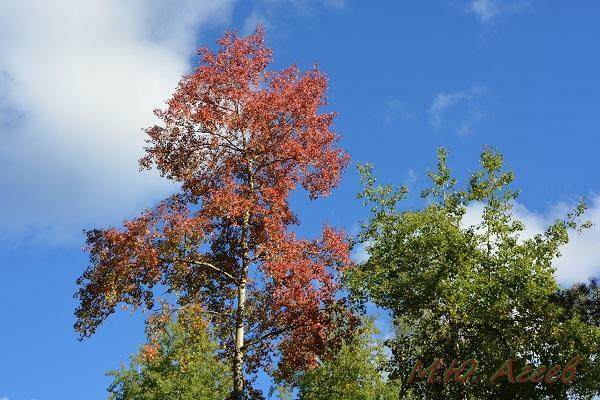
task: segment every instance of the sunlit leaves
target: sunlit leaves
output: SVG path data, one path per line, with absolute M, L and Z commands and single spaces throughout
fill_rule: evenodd
M 418 358 L 430 362 L 435 358 L 466 360 L 476 358 L 484 373 L 490 373 L 508 358 L 535 365 L 562 365 L 574 355 L 581 354 L 587 361 L 581 368 L 581 378 L 571 386 L 454 385 L 438 386 L 417 385 L 415 390 L 429 398 L 531 398 L 583 396 L 598 392 L 598 352 L 600 348 L 600 330 L 590 315 L 594 315 L 594 289 L 583 287 L 561 293 L 554 277 L 553 262 L 573 231 L 590 225 L 582 219 L 586 204 L 581 203 L 565 218 L 556 220 L 544 233 L 530 238 L 522 237 L 525 225 L 515 217 L 512 208 L 518 192 L 512 189 L 513 172 L 503 170 L 503 157 L 487 146 L 480 156 L 481 168 L 472 173 L 464 188 L 460 189 L 447 164 L 447 152 L 442 148 L 438 153 L 437 170 L 428 172 L 432 186 L 422 192 L 426 202 L 421 209 L 403 209 L 401 204 L 407 189 L 376 185 L 371 168 L 361 168 L 365 189 L 361 195 L 374 212 L 359 236 L 370 257 L 350 274 L 349 280 L 356 296 L 363 302 L 370 301 L 390 311 L 397 326 L 395 336 L 389 343 L 394 356 L 391 372 L 393 377 L 406 378 Z M 470 207 L 476 204 L 483 209 L 481 220 L 469 226 L 464 218 Z
M 163 176 L 181 184 L 181 191 L 158 206 L 125 223 L 122 229 L 96 229 L 87 233 L 87 248 L 92 263 L 79 280 L 76 330 L 83 336 L 89 336 L 120 305 L 153 309 L 157 303 L 157 291 L 161 291 L 164 299 L 181 306 L 201 305 L 203 314 L 212 325 L 218 337 L 222 357 L 231 359 L 233 346 L 232 332 L 236 327 L 235 315 L 239 304 L 238 286 L 249 289 L 242 321 L 249 332 L 244 349 L 247 371 L 253 373 L 263 367 L 273 372 L 273 353 L 280 350 L 279 373 L 314 367 L 317 355 L 324 353 L 335 342 L 328 339 L 329 326 L 342 314 L 344 301 L 339 294 L 339 274 L 350 265 L 348 240 L 343 233 L 326 226 L 319 240 L 300 240 L 289 229 L 289 225 L 300 223 L 287 202 L 290 191 L 302 186 L 311 199 L 328 195 L 338 182 L 350 158 L 338 145 L 339 135 L 332 129 L 335 113 L 320 111 L 326 104 L 327 77 L 316 67 L 303 73 L 295 65 L 279 72 L 267 70 L 273 52 L 264 45 L 264 30 L 260 27 L 245 39 L 230 30 L 220 39 L 218 51 L 200 49 L 200 66 L 183 78 L 165 108 L 154 111 L 161 123 L 147 129 L 146 155 L 139 162 L 143 169 L 156 167 Z

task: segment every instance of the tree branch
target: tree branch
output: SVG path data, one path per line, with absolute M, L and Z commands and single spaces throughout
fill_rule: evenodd
M 176 257 L 172 259 L 161 259 L 161 261 L 168 262 L 182 262 L 198 266 L 203 266 L 218 272 L 239 286 L 239 280 L 232 275 L 226 271 L 218 267 L 211 263 L 203 261 L 198 261 L 185 259 Z
M 244 345 L 243 349 L 245 350 L 249 347 L 265 340 L 274 336 L 277 336 L 290 330 L 294 330 L 302 327 L 310 325 L 310 321 L 306 322 L 306 321 L 300 324 L 287 326 L 270 332 L 248 342 Z

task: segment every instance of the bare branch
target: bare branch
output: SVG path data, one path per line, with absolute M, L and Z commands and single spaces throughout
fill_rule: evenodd
M 211 263 L 203 261 L 190 260 L 182 258 L 177 257 L 172 259 L 161 259 L 161 261 L 166 262 L 182 262 L 190 264 L 199 266 L 203 266 L 218 272 L 230 280 L 237 285 L 239 285 L 240 281 L 232 275 L 226 271 L 218 267 Z
M 300 324 L 291 325 L 272 331 L 257 338 L 247 342 L 243 347 L 244 351 L 249 347 L 259 343 L 274 336 L 277 336 L 284 333 L 288 331 L 292 331 L 302 327 L 310 325 L 311 321 L 306 321 Z

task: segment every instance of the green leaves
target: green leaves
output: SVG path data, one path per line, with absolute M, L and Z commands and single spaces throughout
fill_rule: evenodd
M 375 186 L 376 180 L 373 174 L 373 166 L 368 163 L 366 164 L 358 164 L 357 168 L 359 172 L 361 181 L 364 187 L 364 191 L 360 192 L 357 196 L 359 199 L 363 199 L 363 205 L 371 204 L 373 207 L 371 212 L 375 213 L 380 209 L 382 210 L 391 211 L 399 201 L 405 198 L 408 192 L 407 188 L 403 186 L 395 189 L 390 185 L 380 186 Z
M 427 172 L 433 184 L 421 194 L 428 204 L 421 209 L 405 210 L 400 207 L 408 189 L 404 187 L 378 186 L 370 165 L 359 168 L 365 188 L 360 195 L 373 212 L 359 236 L 359 242 L 366 246 L 370 258 L 348 274 L 348 281 L 353 293 L 364 303 L 371 302 L 390 311 L 397 326 L 395 337 L 389 342 L 393 355 L 391 376 L 399 379 L 406 378 L 416 359 L 431 360 L 438 357 L 463 361 L 472 358 L 477 360 L 483 373 L 489 375 L 509 357 L 521 363 L 553 365 L 562 363 L 580 353 L 588 364 L 583 366 L 581 377 L 571 385 L 528 385 L 517 388 L 506 384 L 467 386 L 463 385 L 435 386 L 420 384 L 411 389 L 428 398 L 542 398 L 546 396 L 561 398 L 599 392 L 597 358 L 600 341 L 600 330 L 555 300 L 559 287 L 553 275 L 553 261 L 573 230 L 585 229 L 590 223 L 581 221 L 586 208 L 583 201 L 564 218 L 556 221 L 544 233 L 531 238 L 523 238 L 524 225 L 511 211 L 519 192 L 510 188 L 515 174 L 503 169 L 503 156 L 486 146 L 480 156 L 481 168 L 473 173 L 464 187 L 460 189 L 447 164 L 448 152 L 444 149 L 439 149 L 437 170 Z M 465 215 L 481 209 L 481 219 L 471 227 L 466 223 Z
M 385 378 L 382 372 L 386 362 L 386 357 L 382 344 L 372 338 L 374 331 L 373 326 L 369 324 L 363 327 L 363 331 L 351 341 L 343 344 L 338 352 L 331 358 L 325 361 L 316 369 L 304 373 L 299 380 L 298 384 L 299 398 L 305 400 L 328 400 L 332 399 L 345 400 L 395 400 L 399 398 L 399 387 L 396 383 Z
M 229 395 L 231 382 L 229 368 L 216 357 L 216 345 L 211 339 L 207 328 L 199 320 L 188 315 L 181 315 L 176 322 L 169 320 L 163 328 L 161 334 L 155 337 L 151 337 L 149 343 L 141 348 L 139 352 L 131 358 L 129 367 L 122 366 L 119 370 L 110 371 L 107 375 L 112 376 L 113 381 L 109 388 L 110 400 L 189 400 L 206 399 L 223 400 Z

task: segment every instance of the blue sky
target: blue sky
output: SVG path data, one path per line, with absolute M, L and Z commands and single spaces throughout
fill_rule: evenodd
M 235 1 L 98 0 L 83 2 L 60 0 L 12 0 L 0 2 L 0 308 L 3 323 L 0 332 L 0 400 L 105 400 L 108 381 L 103 372 L 120 365 L 143 339 L 143 321 L 139 315 L 118 314 L 110 318 L 93 338 L 78 343 L 73 327 L 75 280 L 88 264 L 82 248 L 82 229 L 116 224 L 150 206 L 173 189 L 151 173 L 139 173 L 136 164 L 144 142 L 141 129 L 153 122 L 151 111 L 169 97 L 181 74 L 193 66 L 195 47 L 212 45 L 228 26 L 247 33 L 260 21 L 266 26 L 268 43 L 274 50 L 274 68 L 280 69 L 294 62 L 306 69 L 316 63 L 330 76 L 329 108 L 340 113 L 335 126 L 354 162 L 372 161 L 382 182 L 407 183 L 417 191 L 425 185 L 424 171 L 435 164 L 435 148 L 446 145 L 450 152 L 450 164 L 460 178 L 475 167 L 483 144 L 493 145 L 504 154 L 509 168 L 516 170 L 516 186 L 524 189 L 515 210 L 527 225 L 527 234 L 536 233 L 583 195 L 591 202 L 590 216 L 598 225 L 569 244 L 557 265 L 559 281 L 566 284 L 600 273 L 600 175 L 596 170 L 600 144 L 600 44 L 599 3 L 595 1 L 569 2 L 554 0 L 468 0 L 383 2 L 287 0 Z M 301 234 L 316 235 L 325 221 L 354 232 L 366 213 L 354 195 L 360 189 L 354 164 L 331 198 L 309 203 L 300 192 L 292 198 L 303 222 Z M 477 218 L 477 207 L 472 208 L 471 218 Z

